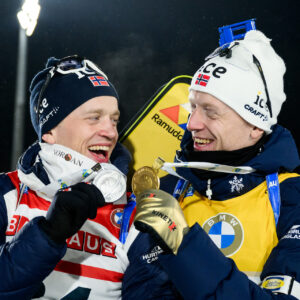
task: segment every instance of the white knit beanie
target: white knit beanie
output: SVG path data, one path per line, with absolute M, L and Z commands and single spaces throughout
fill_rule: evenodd
M 283 87 L 283 77 L 286 69 L 284 62 L 275 52 L 270 43 L 270 41 L 262 32 L 255 30 L 247 32 L 244 39 L 232 42 L 228 48 L 220 55 L 220 51 L 217 49 L 208 57 L 206 62 L 194 75 L 191 83 L 190 90 L 194 90 L 204 92 L 212 95 L 226 104 L 239 114 L 242 118 L 251 124 L 263 130 L 268 134 L 272 132 L 271 126 L 277 123 L 277 117 L 286 98 Z M 259 67 L 261 67 L 262 72 L 259 72 Z M 267 90 L 269 96 L 267 98 Z

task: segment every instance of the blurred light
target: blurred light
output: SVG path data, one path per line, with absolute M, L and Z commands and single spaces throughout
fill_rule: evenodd
M 40 10 L 40 6 L 38 2 L 38 0 L 25 0 L 21 10 L 17 13 L 17 17 L 21 26 L 25 31 L 26 29 L 26 34 L 27 36 L 31 36 L 37 24 L 37 20 L 39 16 Z

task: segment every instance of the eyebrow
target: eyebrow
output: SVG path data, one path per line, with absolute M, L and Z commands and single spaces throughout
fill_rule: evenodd
M 106 112 L 106 110 L 100 109 L 91 109 L 84 112 L 87 114 L 97 113 L 102 114 L 104 112 Z M 120 111 L 118 110 L 113 111 L 112 113 L 108 113 L 111 115 L 118 116 L 120 116 Z
M 206 107 L 210 109 L 212 109 L 217 111 L 220 109 L 215 105 L 213 104 L 208 101 L 204 101 L 204 102 L 200 104 L 199 103 L 197 104 L 203 108 Z M 194 102 L 193 103 L 194 105 Z
M 220 109 L 216 106 L 212 104 L 208 103 L 205 103 L 201 106 L 206 107 L 210 109 L 216 110 L 216 111 Z

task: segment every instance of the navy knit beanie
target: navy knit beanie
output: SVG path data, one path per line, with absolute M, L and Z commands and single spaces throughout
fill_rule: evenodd
M 42 135 L 48 132 L 57 125 L 75 109 L 85 102 L 95 97 L 102 96 L 114 96 L 118 101 L 118 95 L 112 83 L 106 79 L 103 75 L 87 65 L 86 69 L 71 73 L 63 74 L 55 71 L 47 86 L 43 88 L 50 70 L 60 61 L 53 57 L 48 59 L 45 69 L 37 73 L 33 79 L 30 86 L 30 109 L 31 121 L 40 141 L 41 141 Z M 40 99 L 39 108 L 37 108 L 39 97 Z M 41 96 L 40 95 L 42 88 L 43 90 Z M 39 113 L 37 113 L 37 109 L 39 109 Z

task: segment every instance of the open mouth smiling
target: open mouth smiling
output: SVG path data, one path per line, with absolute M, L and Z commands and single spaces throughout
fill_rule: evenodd
M 194 147 L 195 151 L 206 151 L 211 150 L 212 144 L 214 141 L 213 139 L 209 139 L 205 138 L 194 137 Z
M 91 145 L 93 146 L 89 146 L 88 149 L 94 159 L 95 160 L 100 163 L 103 162 L 107 162 L 108 160 L 108 156 L 109 146 L 97 145 Z

